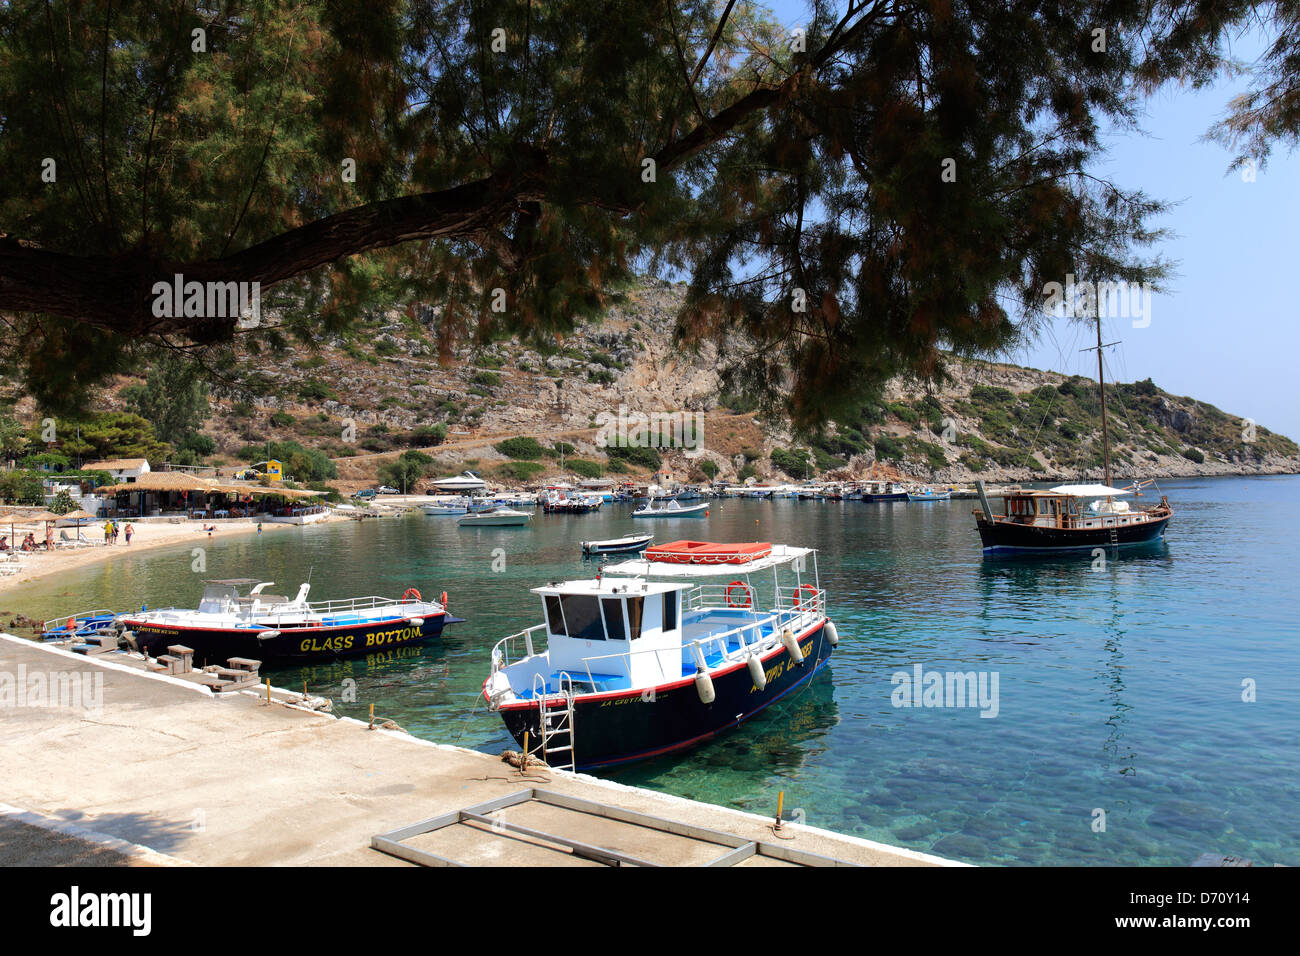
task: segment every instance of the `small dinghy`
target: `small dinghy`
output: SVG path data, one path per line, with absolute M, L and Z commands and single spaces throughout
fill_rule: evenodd
M 653 541 L 653 534 L 629 534 L 619 538 L 581 542 L 584 554 L 632 553 L 641 551 Z

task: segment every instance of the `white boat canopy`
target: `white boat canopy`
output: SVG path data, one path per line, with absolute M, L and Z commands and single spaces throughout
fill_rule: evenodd
M 1133 494 L 1132 489 L 1119 489 L 1100 484 L 1082 484 L 1072 485 L 1068 484 L 1054 487 L 1050 489 L 1050 493 L 1068 495 L 1085 498 L 1102 497 L 1112 497 Z
M 638 577 L 700 578 L 752 573 L 790 563 L 813 553 L 814 549 L 773 544 L 769 555 L 746 562 L 726 562 L 691 564 L 641 559 L 635 559 L 605 566 L 604 575 Z

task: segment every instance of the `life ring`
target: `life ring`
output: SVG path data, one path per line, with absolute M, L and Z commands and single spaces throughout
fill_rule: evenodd
M 752 606 L 752 588 L 743 581 L 737 580 L 728 584 L 726 590 L 726 598 L 729 606 L 734 607 L 743 607 L 747 608 Z M 733 590 L 738 590 L 744 595 L 744 599 L 743 603 L 733 600 L 732 596 Z
M 411 600 L 418 601 L 423 600 L 418 589 L 411 587 L 404 592 L 402 596 L 403 601 Z
M 818 597 L 818 593 L 817 589 L 810 585 L 804 585 L 797 587 L 794 593 L 794 609 L 799 610 L 803 608 L 806 604 L 810 606 L 815 606 Z M 806 600 L 800 599 L 799 594 L 806 591 L 810 595 Z

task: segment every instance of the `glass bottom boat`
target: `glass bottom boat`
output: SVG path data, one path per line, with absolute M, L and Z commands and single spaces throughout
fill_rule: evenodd
M 121 614 L 116 625 L 128 632 L 139 649 L 157 657 L 170 645 L 181 644 L 193 649 L 196 664 L 224 663 L 233 656 L 268 662 L 330 658 L 371 653 L 438 637 L 445 625 L 462 621 L 447 614 L 445 591 L 439 601 L 424 600 L 417 589 L 409 588 L 400 599 L 372 596 L 340 601 L 307 603 L 309 584 L 303 583 L 294 599 L 264 593 L 263 589 L 274 583 L 250 579 L 208 580 L 198 609 L 170 608 Z M 247 584 L 256 585 L 244 595 L 238 589 Z
M 482 694 L 519 744 L 557 769 L 595 769 L 653 757 L 699 744 L 739 724 L 808 683 L 827 662 L 839 638 L 825 611 L 825 591 L 818 586 L 814 550 L 769 544 L 725 546 L 700 542 L 676 542 L 649 549 L 644 557 L 612 565 L 594 580 L 556 582 L 532 591 L 541 597 L 544 622 L 497 643 Z M 812 583 L 804 581 L 805 560 L 812 556 Z M 734 579 L 727 583 L 709 583 L 718 577 Z

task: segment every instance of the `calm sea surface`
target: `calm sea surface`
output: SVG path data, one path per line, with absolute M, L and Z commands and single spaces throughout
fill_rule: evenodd
M 276 684 L 332 696 L 338 712 L 364 718 L 369 704 L 417 736 L 494 753 L 515 745 L 478 695 L 495 641 L 542 619 L 532 585 L 588 574 L 578 542 L 652 527 L 660 542 L 682 537 L 779 542 L 817 547 L 821 576 L 842 640 L 829 668 L 813 685 L 722 738 L 688 753 L 606 774 L 619 781 L 765 814 L 774 812 L 778 789 L 806 823 L 979 864 L 1188 864 L 1204 851 L 1300 866 L 1300 520 L 1300 477 L 1189 480 L 1162 485 L 1177 511 L 1165 543 L 1110 559 L 1100 568 L 1089 553 L 1057 559 L 984 559 L 967 501 L 931 504 L 715 500 L 708 520 L 633 521 L 622 503 L 583 517 L 537 515 L 529 529 L 459 529 L 454 518 L 422 516 L 335 524 L 217 542 L 208 547 L 206 574 L 194 573 L 189 546 L 128 556 L 0 599 L 3 609 L 45 616 L 92 607 L 195 606 L 204 576 L 273 579 L 289 595 L 311 573 L 313 600 L 447 590 L 452 612 L 467 619 L 427 647 L 272 673 Z M 997 680 L 997 717 L 982 717 L 979 707 L 895 707 L 893 676 L 923 672 L 976 672 Z M 357 703 L 339 704 L 344 679 L 356 680 Z

